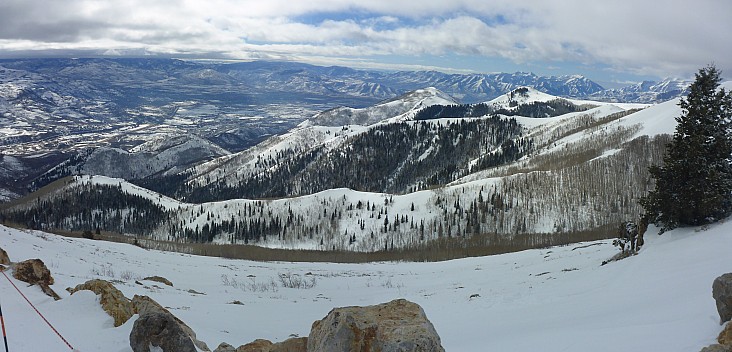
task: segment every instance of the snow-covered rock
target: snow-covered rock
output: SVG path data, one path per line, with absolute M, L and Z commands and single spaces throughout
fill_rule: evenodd
M 124 296 L 113 284 L 105 280 L 93 279 L 68 290 L 72 294 L 82 290 L 88 290 L 93 292 L 99 296 L 99 302 L 104 310 L 114 319 L 114 327 L 121 326 L 135 314 L 134 308 L 129 299 Z

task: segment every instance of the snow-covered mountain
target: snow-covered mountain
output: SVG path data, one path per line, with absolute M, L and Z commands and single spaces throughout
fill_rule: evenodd
M 601 86 L 585 77 L 577 75 L 546 77 L 524 72 L 508 73 L 474 74 L 449 74 L 433 71 L 424 71 L 420 72 L 398 72 L 384 76 L 385 81 L 396 87 L 414 87 L 414 85 L 433 86 L 448 94 L 457 98 L 466 103 L 472 103 L 490 100 L 520 87 L 528 86 L 548 94 L 567 97 L 584 97 L 603 90 Z
M 688 87 L 692 82 L 688 80 L 684 80 L 672 78 L 668 78 L 660 82 L 650 81 L 645 81 L 632 85 L 616 89 L 609 89 L 591 94 L 588 98 L 597 100 L 623 102 L 652 103 L 656 103 L 666 101 L 686 94 Z
M 560 99 L 559 97 L 547 94 L 530 87 L 519 87 L 486 103 L 498 108 L 511 109 L 523 104 L 528 104 L 536 102 L 548 102 L 554 100 Z
M 127 150 L 119 148 L 103 147 L 86 149 L 37 177 L 33 184 L 36 188 L 63 177 L 76 174 L 101 175 L 129 179 L 139 179 L 170 174 L 175 174 L 195 165 L 212 159 L 230 154 L 231 153 L 207 140 L 175 129 L 163 130 L 157 129 L 154 135 L 149 136 L 147 141 Z
M 198 136 L 233 152 L 242 151 L 273 135 L 282 134 L 320 111 L 334 109 L 321 117 L 331 126 L 350 121 L 363 123 L 363 108 L 426 87 L 433 87 L 465 103 L 488 101 L 524 86 L 555 96 L 581 98 L 596 94 L 597 98 L 608 101 L 627 100 L 656 101 L 678 95 L 672 86 L 644 85 L 602 95 L 603 88 L 585 77 L 575 76 L 542 77 L 531 73 L 449 74 L 432 71 L 410 71 L 392 72 L 357 70 L 341 67 L 323 67 L 291 62 L 261 62 L 222 63 L 159 59 L 34 59 L 0 60 L 0 153 L 24 160 L 42 155 L 48 163 L 24 162 L 24 177 L 0 179 L 0 187 L 6 195 L 24 194 L 33 180 L 57 164 L 90 148 L 103 147 L 128 151 L 137 145 L 145 143 L 152 133 L 138 133 L 142 130 L 173 127 Z M 335 107 L 348 106 L 356 110 Z
M 360 108 L 340 107 L 328 110 L 317 114 L 305 122 L 305 126 L 310 125 L 338 127 L 338 126 L 355 125 L 368 126 L 383 121 L 396 118 L 399 119 L 410 119 L 409 113 L 413 114 L 423 108 L 438 104 L 445 105 L 458 104 L 458 101 L 448 95 L 433 87 L 412 91 L 395 98 L 384 101 L 372 106 L 364 108 Z
M 113 199 L 134 197 L 135 213 L 150 214 L 142 218 L 116 218 L 116 203 L 110 203 L 111 209 L 102 210 L 96 226 L 112 231 L 137 233 L 160 240 L 187 240 L 223 243 L 250 243 L 270 247 L 372 251 L 396 248 L 427 248 L 435 241 L 470 239 L 486 244 L 508 240 L 512 243 L 542 243 L 604 237 L 618 222 L 636 218 L 641 211 L 637 200 L 646 193 L 649 166 L 660 162 L 680 109 L 675 100 L 638 111 L 636 105 L 583 102 L 583 109 L 553 117 L 489 116 L 441 118 L 422 121 L 383 122 L 368 126 L 301 126 L 247 150 L 207 161 L 170 178 L 157 179 L 145 185 L 191 201 L 160 207 L 160 195 L 144 193 L 120 179 L 82 178 L 68 184 L 42 202 L 77 204 L 83 209 L 87 190 L 101 187 Z M 5 213 L 8 217 L 43 228 L 60 222 L 70 229 L 89 227 L 81 218 L 35 212 L 33 203 Z M 558 99 L 527 88 L 494 101 L 496 105 L 517 103 L 519 107 Z M 108 207 L 101 202 L 95 209 Z
M 185 172 L 191 175 L 188 182 L 199 187 L 205 187 L 215 181 L 230 185 L 239 184 L 242 180 L 266 173 L 274 173 L 278 168 L 288 167 L 286 162 L 310 153 L 324 153 L 343 150 L 344 146 L 355 137 L 368 132 L 380 123 L 392 123 L 412 119 L 417 111 L 423 108 L 437 104 L 456 104 L 455 100 L 434 88 L 426 88 L 407 93 L 397 98 L 387 100 L 366 108 L 341 107 L 319 113 L 285 134 L 271 137 L 259 144 L 244 151 L 210 161 L 193 167 Z M 313 167 L 318 167 L 316 162 Z

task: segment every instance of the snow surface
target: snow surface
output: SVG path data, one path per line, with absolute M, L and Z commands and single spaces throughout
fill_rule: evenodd
M 48 265 L 56 281 L 52 287 L 63 299 L 57 302 L 43 295 L 40 290 L 11 278 L 78 351 L 131 351 L 127 340 L 135 318 L 114 329 L 113 320 L 102 311 L 94 294 L 86 290 L 70 296 L 64 289 L 94 278 L 117 280 L 115 284 L 128 298 L 136 294 L 151 296 L 188 324 L 212 349 L 224 341 L 236 346 L 261 338 L 279 342 L 294 334 L 307 337 L 312 322 L 325 316 L 332 307 L 375 304 L 403 297 L 421 305 L 437 330 L 447 351 L 696 351 L 712 343 L 721 329 L 710 287 L 714 278 L 732 269 L 728 251 L 732 246 L 732 221 L 707 227 L 678 229 L 657 237 L 655 228 L 650 228 L 640 255 L 603 266 L 599 265 L 618 251 L 607 240 L 493 256 L 429 263 L 395 262 L 360 264 L 261 262 L 204 257 L 145 250 L 131 245 L 60 237 L 49 234 L 0 227 L 0 245 L 15 262 L 39 257 Z M 0 294 L 10 351 L 51 351 L 67 349 L 4 278 L 0 276 Z M 308 289 L 251 290 L 251 283 L 270 283 L 282 272 L 316 278 L 316 287 Z M 156 274 L 172 280 L 174 287 L 140 279 Z M 229 304 L 237 299 L 243 304 Z
M 652 137 L 656 135 L 663 134 L 673 135 L 677 124 L 675 118 L 681 116 L 682 111 L 679 105 L 680 99 L 676 98 L 663 103 L 658 104 L 622 118 L 617 123 L 621 126 L 628 127 L 639 124 L 643 127 L 637 134 L 636 132 L 636 136 L 647 135 Z

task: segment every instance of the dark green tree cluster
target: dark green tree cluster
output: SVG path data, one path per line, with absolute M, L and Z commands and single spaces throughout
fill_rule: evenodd
M 505 119 L 494 116 L 490 118 L 452 122 L 427 122 L 387 124 L 373 128 L 365 133 L 350 138 L 342 148 L 333 149 L 322 146 L 298 155 L 294 154 L 262 161 L 270 169 L 265 173 L 255 174 L 232 185 L 223 180 L 206 185 L 187 189 L 185 199 L 191 202 L 202 202 L 238 198 L 264 198 L 298 196 L 335 188 L 345 188 L 373 192 L 403 193 L 448 183 L 469 173 L 519 159 L 530 149 L 532 143 L 521 138 L 522 128 L 514 119 Z M 467 167 L 473 159 L 480 162 L 471 168 Z
M 544 102 L 534 102 L 523 104 L 513 101 L 509 104 L 510 109 L 498 108 L 492 105 L 486 103 L 470 104 L 444 105 L 433 105 L 420 110 L 415 116 L 415 120 L 427 120 L 443 118 L 456 118 L 477 117 L 491 115 L 518 116 L 541 118 L 558 116 L 573 112 L 583 111 L 587 110 L 587 106 L 578 106 L 564 99 L 555 99 Z
M 688 96 L 681 100 L 682 115 L 675 119 L 678 123 L 672 141 L 668 146 L 663 165 L 651 167 L 649 171 L 655 182 L 655 189 L 640 201 L 650 222 L 661 226 L 661 232 L 681 226 L 696 226 L 717 221 L 729 215 L 732 210 L 732 169 L 731 165 L 732 145 L 730 126 L 732 119 L 732 94 L 719 87 L 721 80 L 720 73 L 713 65 L 700 70 L 690 88 Z
M 83 186 L 67 190 L 63 193 L 50 198 L 43 199 L 39 198 L 30 206 L 22 209 L 11 209 L 3 212 L 4 219 L 27 226 L 32 229 L 62 229 L 76 231 L 89 231 L 98 229 L 122 233 L 145 234 L 169 218 L 168 212 L 150 200 L 138 195 L 130 194 L 122 190 L 120 186 L 102 185 Z

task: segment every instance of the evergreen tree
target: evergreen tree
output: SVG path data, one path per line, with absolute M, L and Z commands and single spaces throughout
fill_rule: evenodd
M 695 226 L 716 221 L 728 215 L 732 209 L 732 169 L 731 165 L 732 143 L 730 124 L 732 120 L 732 94 L 718 88 L 721 80 L 719 72 L 713 65 L 699 70 L 686 98 L 681 100 L 682 116 L 675 118 L 678 123 L 672 141 L 668 146 L 663 165 L 650 167 L 649 172 L 656 182 L 655 189 L 640 201 L 649 221 L 662 226 L 661 232 L 685 225 Z

